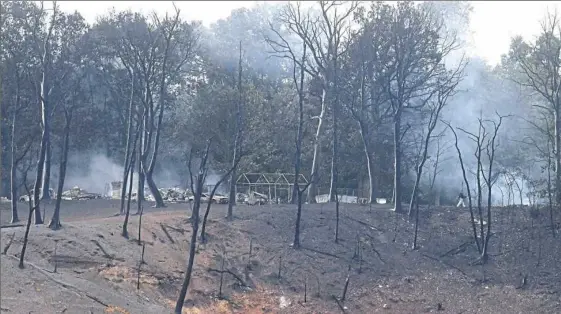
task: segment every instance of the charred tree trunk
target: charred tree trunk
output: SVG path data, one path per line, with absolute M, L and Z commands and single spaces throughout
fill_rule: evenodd
M 310 177 L 316 177 L 318 172 L 319 165 L 320 151 L 320 139 L 323 132 L 323 124 L 326 108 L 326 103 L 325 101 L 326 91 L 324 86 L 320 99 L 321 105 L 321 109 L 320 113 L 318 117 L 318 124 L 315 136 L 313 148 L 313 152 L 312 169 Z M 317 186 L 315 182 L 313 182 L 308 189 L 307 199 L 308 203 L 313 204 L 317 202 L 315 198 L 317 194 Z
M 393 200 L 394 204 L 394 210 L 398 213 L 402 212 L 401 195 L 401 162 L 402 157 L 401 154 L 401 116 L 399 112 L 394 119 L 394 196 Z
M 161 208 L 165 207 L 165 205 L 162 197 L 153 178 L 153 171 L 155 167 L 156 160 L 159 147 L 159 141 L 162 125 L 164 109 L 163 99 L 161 104 L 159 108 L 158 123 L 156 130 L 156 133 L 154 141 L 154 150 L 148 168 L 145 172 L 146 181 L 154 198 L 156 208 Z M 164 95 L 159 96 L 163 97 Z
M 43 165 L 44 170 L 43 171 L 42 185 L 41 192 L 41 200 L 51 200 L 50 187 L 50 182 L 51 162 L 52 154 L 50 136 L 50 126 L 46 131 L 46 150 L 45 157 Z M 46 119 L 50 119 L 49 115 Z
M 130 198 L 128 201 L 128 205 L 126 209 L 124 223 L 123 221 L 122 233 L 121 235 L 126 238 L 128 238 L 128 224 L 130 213 Z M 133 148 L 132 160 L 131 158 L 129 169 L 126 169 L 127 172 L 131 171 L 130 176 L 132 182 L 133 175 L 133 172 L 130 170 L 134 169 L 136 156 L 134 149 Z
M 463 158 L 460 148 L 459 149 L 457 134 L 453 127 L 449 124 L 447 124 L 448 128 L 452 131 L 455 139 L 455 146 L 460 164 L 462 172 L 462 177 L 464 182 L 466 186 L 468 198 L 468 204 L 470 213 L 470 217 L 472 228 L 475 243 L 480 254 L 483 251 L 478 238 L 477 231 L 473 209 L 471 190 L 464 165 Z
M 142 167 L 142 162 L 144 146 L 145 136 L 146 138 L 146 132 L 144 131 L 145 127 L 145 122 L 138 122 L 144 124 L 141 128 L 139 136 L 140 144 L 139 142 L 140 148 L 137 153 L 137 171 L 138 175 L 137 188 L 137 210 L 136 214 L 140 214 L 142 207 L 142 203 L 144 200 L 144 188 L 145 178 Z
M 551 141 L 550 136 L 547 136 L 548 140 L 547 141 L 547 151 L 546 149 L 547 155 L 547 192 L 549 207 L 550 224 L 552 231 L 552 236 L 554 237 L 556 236 L 554 216 L 554 211 L 552 190 L 551 177 L 552 158 L 551 157 Z
M 124 164 L 123 177 L 121 189 L 120 214 L 123 214 L 125 210 L 125 200 L 127 189 L 127 185 L 129 169 L 129 165 L 133 157 L 130 151 L 131 147 L 132 134 L 133 114 L 133 105 L 135 85 L 135 81 L 134 76 L 132 71 L 128 73 L 130 73 L 131 79 L 131 90 L 128 113 L 128 120 L 126 140 L 125 159 Z
M 228 207 L 227 220 L 233 220 L 233 207 L 236 202 L 236 188 L 237 160 L 239 157 L 241 151 L 242 141 L 242 103 L 243 99 L 242 80 L 242 44 L 240 40 L 239 49 L 238 79 L 238 100 L 236 114 L 236 132 L 234 142 L 233 152 L 232 167 L 233 169 L 231 173 L 230 179 L 229 198 Z
M 371 204 L 375 202 L 376 194 L 376 185 L 374 173 L 374 166 L 373 162 L 372 153 L 370 146 L 368 143 L 367 131 L 366 127 L 362 121 L 359 121 L 360 133 L 363 145 L 365 155 L 367 163 L 367 169 L 368 173 L 369 183 L 368 204 L 369 202 Z
M 18 87 L 16 99 L 16 108 L 13 113 L 11 131 L 11 171 L 10 175 L 11 193 L 11 223 L 19 222 L 17 207 L 18 203 L 17 190 L 17 166 L 16 147 L 16 143 L 15 139 L 16 135 L 16 125 L 19 106 L 20 95 L 19 90 L 19 79 L 18 81 Z
M 561 105 L 558 100 L 555 109 L 554 120 L 555 126 L 554 130 L 555 142 L 555 164 L 556 176 L 555 180 L 556 202 L 557 206 L 561 205 Z
M 301 153 L 303 132 L 304 116 L 304 111 L 303 107 L 304 99 L 304 85 L 305 71 L 306 49 L 307 45 L 303 42 L 303 51 L 302 58 L 300 62 L 300 70 L 299 85 L 296 80 L 296 76 L 294 76 L 295 84 L 297 88 L 298 92 L 298 107 L 299 113 L 298 128 L 296 138 L 295 166 L 294 164 L 295 173 L 292 195 L 291 199 L 291 203 L 300 202 L 301 197 L 299 194 L 298 180 L 299 180 L 301 164 Z M 296 72 L 296 62 L 294 59 L 294 72 Z
M 53 230 L 57 230 L 61 227 L 60 218 L 60 208 L 66 172 L 67 163 L 68 157 L 69 143 L 70 131 L 71 117 L 71 113 L 65 108 L 65 119 L 64 136 L 62 148 L 62 151 L 59 168 L 59 181 L 58 183 L 56 200 L 54 212 L 48 227 Z
M 33 195 L 33 207 L 36 209 L 33 211 L 35 218 L 35 224 L 42 224 L 43 220 L 41 216 L 40 208 L 39 206 L 41 197 L 40 193 L 41 185 L 42 187 L 41 181 L 43 177 L 44 165 L 45 160 L 46 156 L 46 152 L 48 143 L 48 132 L 49 126 L 47 106 L 47 101 L 46 97 L 48 97 L 47 93 L 46 80 L 45 73 L 43 73 L 41 88 L 41 104 L 42 126 L 42 132 L 39 156 L 37 163 L 36 177 L 34 186 Z
M 199 224 L 199 211 L 201 203 L 201 196 L 207 169 L 206 166 L 210 144 L 210 140 L 207 146 L 206 151 L 203 157 L 197 178 L 197 182 L 196 191 L 194 195 L 194 202 L 192 218 L 192 223 L 193 229 L 191 237 L 189 255 L 187 268 L 184 279 L 174 311 L 175 314 L 181 314 L 185 299 L 191 279 L 195 257 L 196 250 L 196 246 Z
M 137 158 L 140 158 L 141 153 L 137 154 L 138 140 L 142 133 L 141 127 L 142 123 L 140 119 L 139 119 L 137 128 L 135 134 L 134 141 L 132 144 L 132 151 L 130 155 L 131 159 L 128 165 L 128 168 L 124 170 L 128 173 L 129 179 L 129 187 L 127 203 L 124 222 L 122 230 L 122 236 L 128 239 L 128 231 L 127 227 L 130 214 L 130 207 L 132 190 L 134 175 L 134 169 Z M 140 201 L 139 202 L 138 213 L 140 214 L 142 213 L 142 209 Z M 141 173 L 139 170 L 139 175 Z M 140 166 L 138 169 L 140 170 Z
M 28 242 L 29 233 L 33 214 L 37 209 L 37 207 L 33 207 L 31 200 L 29 202 L 29 210 L 24 238 L 23 243 L 22 249 L 20 255 L 18 268 L 23 269 L 24 267 L 24 257 L 25 255 Z M 29 192 L 27 196 L 30 196 Z
M 215 185 L 212 190 L 210 194 L 209 199 L 212 200 L 218 188 L 230 175 L 237 166 L 241 158 L 238 158 L 234 165 L 229 169 L 227 173 L 223 175 Z M 212 203 L 210 200 L 207 204 L 207 206 L 203 220 L 200 238 L 201 236 L 201 242 L 204 243 L 206 242 L 206 234 L 205 236 L 206 229 L 206 225 L 207 221 L 210 211 Z
M 41 60 L 41 65 L 42 69 L 40 87 L 41 118 L 42 131 L 40 149 L 33 194 L 33 204 L 35 219 L 35 224 L 42 224 L 43 220 L 41 216 L 40 205 L 39 207 L 41 196 L 41 187 L 47 187 L 47 189 L 43 189 L 44 193 L 43 194 L 49 195 L 48 184 L 43 183 L 41 179 L 48 178 L 43 175 L 46 169 L 51 165 L 46 165 L 49 144 L 50 126 L 50 111 L 49 100 L 50 86 L 47 72 L 50 70 L 51 62 L 50 39 L 55 25 L 57 14 L 57 8 L 54 4 L 51 21 L 43 47 L 43 54 Z

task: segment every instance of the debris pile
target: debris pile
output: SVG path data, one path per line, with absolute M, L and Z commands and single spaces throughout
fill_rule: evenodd
M 91 193 L 84 190 L 77 186 L 75 186 L 69 190 L 62 192 L 61 197 L 61 199 L 66 200 L 83 200 L 98 199 L 102 198 L 102 195 L 97 193 Z
M 187 200 L 192 193 L 191 194 L 188 190 L 184 190 L 180 188 L 160 188 L 159 191 L 164 201 L 173 202 L 181 202 Z

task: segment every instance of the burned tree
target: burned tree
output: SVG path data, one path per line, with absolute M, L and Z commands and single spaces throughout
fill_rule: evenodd
M 240 155 L 241 155 L 242 143 L 243 125 L 244 121 L 243 116 L 243 104 L 244 98 L 242 84 L 243 61 L 242 56 L 242 43 L 240 40 L 239 47 L 238 74 L 237 83 L 238 100 L 236 103 L 236 115 L 235 130 L 233 142 L 232 163 L 232 170 L 230 176 L 229 198 L 228 205 L 227 220 L 233 220 L 233 207 L 236 202 L 235 183 L 236 185 L 236 170 Z
M 299 60 L 288 41 L 270 24 L 272 30 L 277 36 L 279 40 L 275 40 L 267 37 L 266 40 L 277 57 L 286 58 L 291 61 L 293 66 L 292 71 L 292 79 L 298 95 L 298 125 L 296 137 L 296 149 L 294 159 L 294 168 L 295 170 L 294 185 L 291 199 L 293 203 L 298 202 L 299 188 L 297 184 L 301 169 L 302 144 L 304 125 L 304 97 L 305 99 L 304 83 L 306 76 L 306 63 L 307 57 L 306 52 L 307 44 L 302 40 L 302 55 Z M 309 21 L 307 21 L 300 26 L 307 32 L 308 31 Z
M 555 200 L 557 204 L 561 204 L 561 101 L 560 93 L 561 91 L 561 66 L 559 61 L 561 48 L 561 22 L 558 13 L 549 13 L 541 24 L 541 33 L 534 43 L 525 43 L 520 36 L 512 40 L 509 57 L 515 63 L 517 71 L 521 78 L 514 78 L 520 85 L 534 92 L 542 98 L 545 102 L 547 106 L 537 105 L 533 106 L 539 110 L 544 112 L 553 117 L 555 164 Z
M 40 198 L 48 197 L 49 193 L 49 182 L 43 182 L 49 180 L 48 174 L 50 171 L 50 158 L 48 158 L 50 142 L 49 138 L 50 134 L 50 117 L 51 113 L 50 100 L 51 83 L 49 77 L 49 72 L 52 66 L 51 39 L 52 41 L 53 31 L 56 25 L 58 10 L 56 2 L 53 2 L 53 11 L 47 33 L 39 52 L 41 55 L 40 59 L 41 71 L 40 92 L 39 98 L 41 106 L 41 137 L 39 157 L 37 164 L 36 176 L 33 193 L 33 211 L 35 218 L 35 224 L 42 224 L 43 222 L 39 206 L 40 202 Z M 40 27 L 40 20 L 43 13 L 43 4 L 41 1 L 41 7 L 40 11 L 34 18 L 34 26 L 33 24 L 34 36 L 39 47 L 38 30 Z
M 402 182 L 401 184 L 403 151 L 401 143 L 404 132 L 402 122 L 405 111 L 423 108 L 435 91 L 435 82 L 443 65 L 444 58 L 457 48 L 456 36 L 445 37 L 441 35 L 444 24 L 442 20 L 436 18 L 429 9 L 409 2 L 399 2 L 387 17 L 394 20 L 388 33 L 390 37 L 390 57 L 392 61 L 388 65 L 387 72 L 383 84 L 389 100 L 389 111 L 393 126 L 394 162 L 394 203 L 396 212 L 402 212 Z
M 242 153 L 240 151 L 236 159 L 231 167 L 225 174 L 221 176 L 217 183 L 214 186 L 209 196 L 209 200 L 207 206 L 204 216 L 202 225 L 200 238 L 202 243 L 206 243 L 206 233 L 205 235 L 207 221 L 210 211 L 212 205 L 212 201 L 216 192 L 219 187 L 231 174 L 237 167 L 242 157 Z M 189 168 L 190 176 L 192 179 L 191 171 Z
M 138 182 L 137 196 L 139 209 L 144 198 L 144 186 L 146 182 L 155 200 L 155 207 L 164 207 L 165 205 L 153 178 L 153 174 L 158 158 L 165 112 L 174 98 L 172 86 L 184 83 L 189 70 L 194 61 L 194 55 L 198 46 L 197 23 L 185 23 L 180 17 L 180 10 L 176 8 L 173 16 L 166 15 L 162 20 L 154 13 L 151 20 L 142 16 L 127 12 L 111 15 L 102 22 L 106 24 L 107 28 L 103 35 L 109 43 L 111 54 L 117 59 L 128 72 L 131 85 L 128 113 L 130 123 L 133 100 L 139 100 L 139 104 L 135 115 L 143 117 L 141 122 L 142 126 L 139 138 L 140 146 L 137 152 Z M 127 161 L 131 159 L 130 146 L 125 158 L 125 170 Z M 132 136 L 127 132 L 129 136 L 127 140 L 132 142 Z M 121 34 L 115 39 L 115 34 Z M 131 128 L 128 124 L 127 131 Z M 126 185 L 125 179 L 122 185 Z
M 126 238 L 128 238 L 128 222 L 130 214 L 130 207 L 132 188 L 133 183 L 134 169 L 137 157 L 138 141 L 141 129 L 141 123 L 142 119 L 137 120 L 137 127 L 135 132 L 134 141 L 132 144 L 132 151 L 130 155 L 131 160 L 127 163 L 128 167 L 125 171 L 129 176 L 129 183 L 128 187 L 129 189 L 128 193 L 127 204 L 125 214 L 125 218 L 123 224 L 122 231 L 121 235 Z M 141 201 L 138 199 L 139 207 L 139 216 L 142 212 Z M 123 199 L 120 203 L 123 204 Z M 141 227 L 139 224 L 139 228 Z
M 61 227 L 60 218 L 60 208 L 64 184 L 66 173 L 68 154 L 70 138 L 70 130 L 72 115 L 73 108 L 63 107 L 65 122 L 63 133 L 63 138 L 61 148 L 62 150 L 60 159 L 59 172 L 59 180 L 57 189 L 57 193 L 55 207 L 51 220 L 48 227 L 53 230 L 57 230 Z
M 479 252 L 482 253 L 482 246 L 480 243 L 478 236 L 477 231 L 473 209 L 472 200 L 471 190 L 468 178 L 467 177 L 463 156 L 459 147 L 458 142 L 458 137 L 456 132 L 454 128 L 448 123 L 444 122 L 453 134 L 455 141 L 455 146 L 461 168 L 462 172 L 462 177 L 467 189 L 468 203 L 470 214 L 470 220 L 472 227 L 474 239 L 476 245 Z
M 196 177 L 196 190 L 194 191 L 194 201 L 192 217 L 192 222 L 193 230 L 191 236 L 188 263 L 184 279 L 175 308 L 175 314 L 181 314 L 183 306 L 190 282 L 193 269 L 199 225 L 199 211 L 201 203 L 201 196 L 204 182 L 208 171 L 207 162 L 212 139 L 210 139 L 207 144 L 201 160 L 198 173 Z
M 24 165 L 24 170 L 22 171 L 23 185 L 27 193 L 28 199 L 28 204 L 29 208 L 27 220 L 26 227 L 24 235 L 23 243 L 19 258 L 19 263 L 18 268 L 23 269 L 24 267 L 24 258 L 28 242 L 31 223 L 32 223 L 32 217 L 35 211 L 38 210 L 40 199 L 36 202 L 32 199 L 32 194 L 29 188 L 27 181 L 27 175 L 30 168 L 32 164 L 31 157 L 28 163 L 25 167 Z M 42 165 L 38 165 L 39 168 Z
M 366 167 L 368 171 L 368 203 L 374 203 L 379 189 L 379 169 L 381 165 L 377 161 L 381 153 L 379 148 L 382 144 L 380 127 L 384 118 L 384 106 L 387 101 L 387 95 L 383 91 L 384 87 L 381 83 L 386 72 L 384 69 L 388 61 L 389 42 L 386 33 L 390 28 L 389 20 L 385 18 L 390 6 L 378 3 L 371 7 L 371 13 L 361 9 L 355 15 L 355 21 L 362 26 L 353 37 L 349 44 L 349 50 L 342 62 L 345 79 L 348 85 L 343 87 L 343 92 L 347 93 L 347 105 L 352 117 L 358 123 L 358 128 L 366 159 Z
M 319 158 L 321 139 L 324 132 L 324 122 L 328 102 L 332 102 L 333 108 L 333 127 L 337 127 L 337 116 L 339 108 L 339 84 L 337 80 L 337 71 L 341 57 L 345 52 L 343 46 L 348 29 L 347 20 L 357 7 L 359 3 L 352 1 L 348 7 L 342 10 L 341 15 L 337 12 L 340 7 L 347 2 L 331 1 L 320 1 L 321 12 L 319 17 L 314 17 L 310 12 L 302 13 L 299 2 L 295 5 L 288 4 L 280 15 L 279 20 L 287 29 L 289 34 L 297 36 L 303 41 L 310 53 L 310 58 L 306 58 L 305 71 L 319 82 L 322 91 L 319 97 L 321 109 L 319 115 L 313 118 L 318 119 L 314 143 L 311 176 L 316 176 L 319 170 Z M 330 192 L 330 200 L 333 192 L 337 185 L 336 179 L 337 153 L 337 133 L 335 129 L 332 140 L 333 144 Z M 314 203 L 317 190 L 315 183 L 312 183 L 308 190 L 308 202 Z
M 477 165 L 476 179 L 477 179 L 478 202 L 478 206 L 480 225 L 480 232 L 482 244 L 481 251 L 481 262 L 484 263 L 488 260 L 488 246 L 491 235 L 492 217 L 492 189 L 494 184 L 501 173 L 497 171 L 493 172 L 493 168 L 495 160 L 495 154 L 498 144 L 497 138 L 502 122 L 505 117 L 496 113 L 499 121 L 478 119 L 479 125 L 477 134 L 461 129 L 465 133 L 476 143 L 476 149 L 475 154 Z M 484 182 L 487 188 L 487 202 L 486 223 L 483 217 L 483 193 L 482 188 Z M 492 130 L 490 133 L 485 126 L 486 123 L 492 125 Z M 488 158 L 485 160 L 483 159 L 484 155 Z M 485 161 L 487 164 L 487 169 L 484 165 Z M 483 229 L 486 224 L 486 230 Z
M 133 70 L 127 67 L 129 74 L 131 82 L 131 87 L 128 114 L 125 156 L 123 175 L 121 190 L 120 215 L 125 213 L 125 202 L 127 190 L 127 183 L 129 174 L 134 167 L 132 164 L 132 160 L 137 149 L 131 149 L 132 132 L 133 122 L 134 101 L 135 89 L 135 79 Z M 138 137 L 138 131 L 136 137 L 135 142 Z M 127 213 L 129 207 L 131 207 L 127 205 Z M 130 175 L 132 178 L 132 173 Z
M 449 73 L 443 73 L 442 76 L 436 79 L 434 96 L 432 94 L 433 99 L 429 99 L 427 108 L 429 117 L 426 123 L 426 130 L 425 137 L 422 144 L 422 152 L 419 161 L 417 165 L 416 176 L 412 194 L 410 201 L 408 214 L 411 219 L 414 204 L 418 201 L 417 197 L 419 185 L 421 178 L 424 165 L 427 160 L 429 147 L 433 132 L 438 124 L 442 110 L 448 103 L 449 98 L 454 96 L 456 92 L 456 88 L 462 78 L 462 74 L 465 64 L 462 62 L 456 70 Z M 415 216 L 418 217 L 418 212 Z

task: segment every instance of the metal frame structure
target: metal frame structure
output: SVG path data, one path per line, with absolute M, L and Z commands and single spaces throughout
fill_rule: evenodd
M 242 173 L 236 181 L 236 193 L 241 192 L 247 194 L 252 191 L 261 193 L 269 196 L 269 200 L 277 202 L 279 198 L 285 201 L 291 201 L 295 175 L 290 173 Z M 309 182 L 303 174 L 299 174 L 298 184 L 306 185 Z

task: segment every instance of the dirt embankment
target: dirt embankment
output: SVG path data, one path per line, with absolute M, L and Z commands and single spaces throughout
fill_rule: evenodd
M 348 313 L 557 313 L 561 312 L 561 246 L 548 227 L 547 215 L 530 215 L 527 209 L 495 209 L 489 263 L 483 266 L 471 264 L 478 256 L 476 247 L 472 244 L 468 210 L 444 207 L 423 211 L 420 219 L 419 250 L 411 251 L 413 226 L 386 208 L 342 204 L 339 242 L 334 243 L 335 213 L 332 205 L 306 205 L 302 217 L 302 249 L 296 250 L 290 246 L 294 230 L 295 208 L 289 205 L 237 206 L 235 221 L 224 221 L 224 208 L 216 206 L 207 227 L 208 243 L 198 245 L 195 270 L 184 309 L 184 313 L 339 313 L 343 309 Z M 138 272 L 143 246 L 138 244 L 138 216 L 131 216 L 130 239 L 121 237 L 122 217 L 63 222 L 63 229 L 53 232 L 44 226 L 32 227 L 26 260 L 26 270 L 17 269 L 17 261 L 23 238 L 23 228 L 1 229 L 1 249 L 5 248 L 13 234 L 14 239 L 6 255 L 1 256 L 1 313 L 171 313 L 184 275 L 191 229 L 184 211 L 151 212 L 143 217 L 141 237 L 144 247 L 144 260 Z M 347 277 L 350 281 L 344 303 L 334 298 L 341 298 Z

